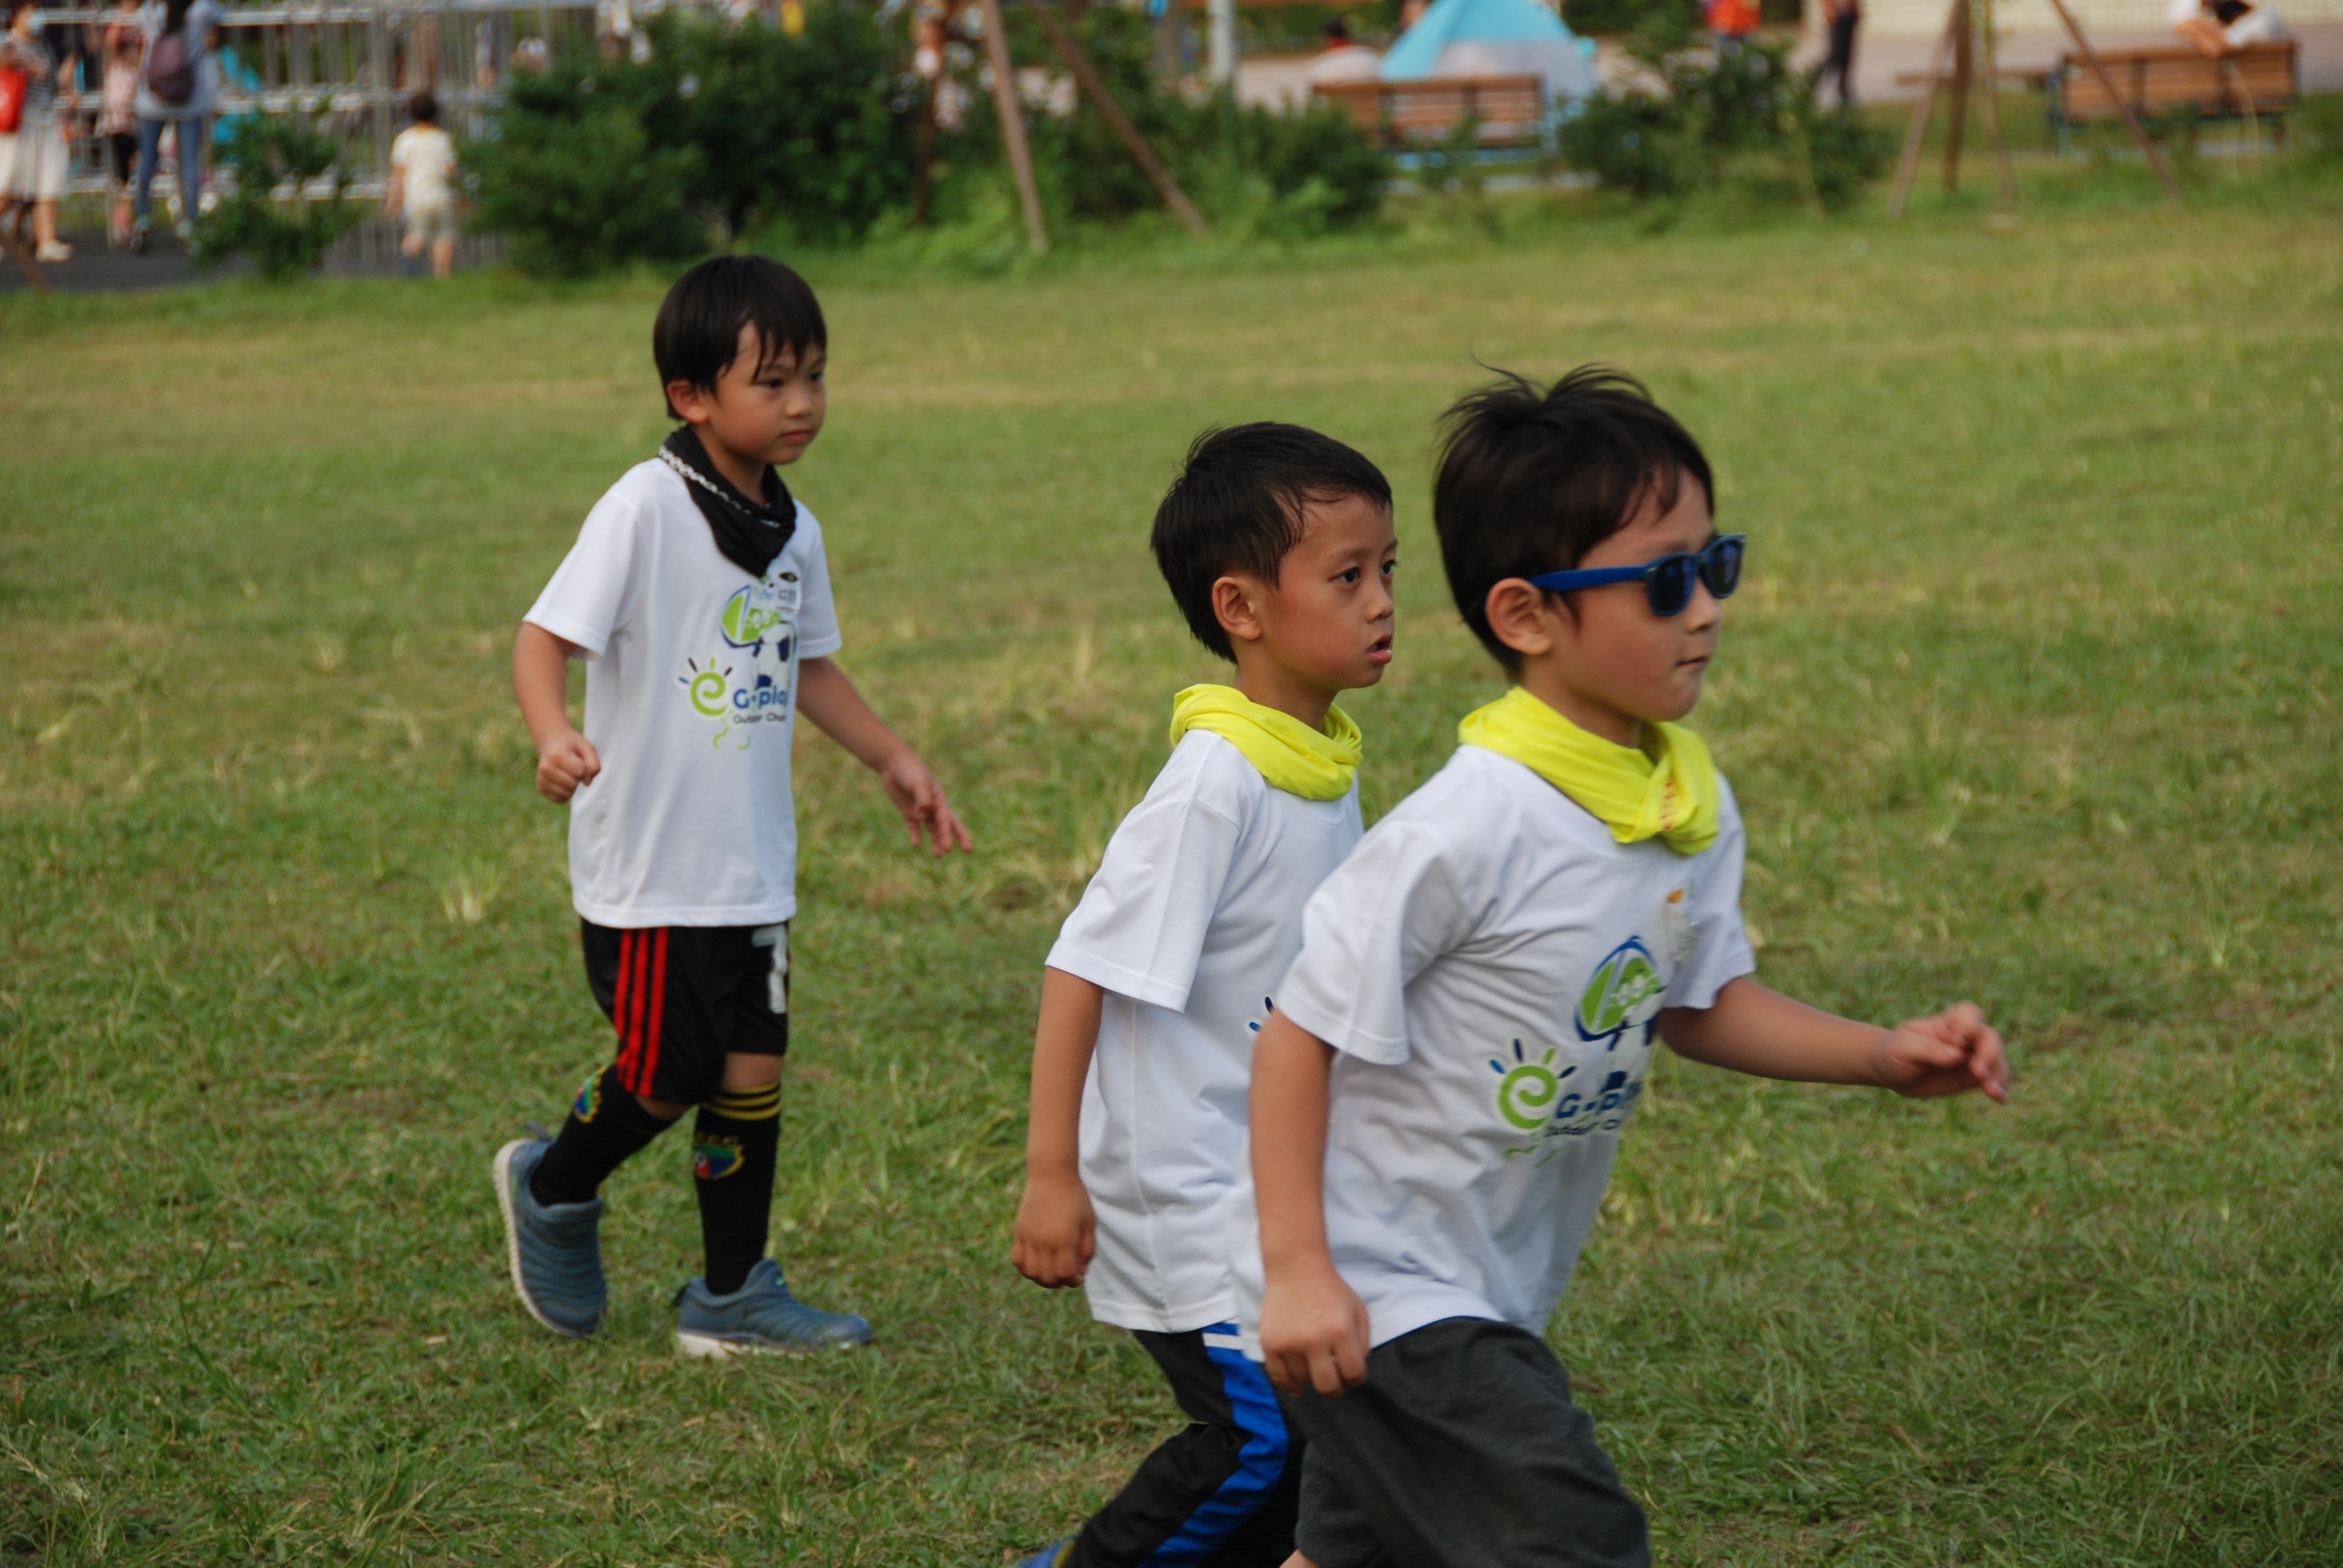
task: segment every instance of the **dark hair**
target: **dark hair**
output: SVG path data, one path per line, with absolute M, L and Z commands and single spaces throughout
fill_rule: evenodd
M 1233 661 L 1233 648 L 1212 608 L 1212 583 L 1232 569 L 1274 583 L 1285 557 L 1304 537 L 1306 504 L 1358 496 L 1390 509 L 1393 493 L 1379 468 L 1353 448 L 1318 432 L 1289 424 L 1261 422 L 1227 428 L 1207 428 L 1191 445 L 1183 467 L 1158 508 L 1151 537 L 1151 549 L 1194 638 L 1221 658 Z
M 412 120 L 420 126 L 435 124 L 437 117 L 437 106 L 433 94 L 427 88 L 415 93 L 410 101 L 409 110 Z
M 1330 40 L 1348 43 L 1352 36 L 1349 25 L 1345 18 L 1338 15 L 1328 20 L 1322 29 L 1323 36 Z
M 1695 439 L 1633 378 L 1608 367 L 1580 367 L 1544 391 L 1513 372 L 1455 402 L 1443 417 L 1433 513 L 1446 575 L 1461 617 L 1491 654 L 1513 670 L 1519 658 L 1492 633 L 1485 607 L 1489 591 L 1503 579 L 1575 568 L 1594 547 L 1629 524 L 1648 498 L 1664 511 L 1675 506 L 1684 477 L 1696 480 L 1714 508 L 1715 488 L 1710 467 Z
M 194 0 L 166 0 L 162 33 L 166 35 L 181 32 Z
M 811 288 L 797 272 L 779 263 L 762 256 L 722 256 L 697 265 L 678 279 L 662 302 L 654 325 L 653 351 L 661 387 L 681 380 L 700 390 L 711 389 L 736 357 L 741 327 L 753 326 L 759 337 L 760 365 L 784 354 L 804 355 L 809 348 L 827 350 L 826 323 Z

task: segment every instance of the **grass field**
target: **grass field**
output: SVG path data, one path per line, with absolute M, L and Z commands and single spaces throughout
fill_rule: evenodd
M 505 673 L 512 629 L 599 491 L 663 432 L 646 349 L 659 286 L 339 286 L 0 310 L 0 1561 L 52 1563 L 369 1563 L 994 1564 L 1070 1527 L 1179 1419 L 1135 1348 L 1007 1268 L 1038 964 L 1110 829 L 1159 764 L 1170 693 L 1213 668 L 1184 638 L 1144 554 L 1145 520 L 1186 439 L 1203 423 L 1273 416 L 1321 425 L 1384 462 L 1402 497 L 1401 660 L 1362 699 L 1372 814 L 1430 773 L 1494 679 L 1446 605 L 1425 506 L 1430 420 L 1490 362 L 1547 374 L 1597 357 L 1639 371 L 1707 443 L 1754 564 L 1698 720 L 1736 782 L 1752 827 L 1749 907 L 1770 981 L 1878 1020 L 1974 996 L 2010 1031 L 2020 1081 L 2008 1110 L 1766 1085 L 1664 1063 L 1554 1336 L 1673 1563 L 2322 1564 L 2343 1558 L 2343 1095 L 2338 1095 L 2338 635 L 2343 632 L 2343 194 L 2308 187 L 2283 202 L 2051 213 L 1999 234 L 1966 216 L 1645 236 L 1606 224 L 1501 245 L 1453 239 L 1198 266 L 1099 262 L 987 283 L 819 271 L 834 332 L 832 425 L 791 482 L 825 519 L 854 675 L 940 766 L 981 842 L 975 857 L 931 867 L 834 746 L 801 740 L 804 893 L 777 1249 L 807 1294 L 880 1324 L 874 1353 L 717 1371 L 671 1354 L 666 1302 L 698 1257 L 683 1150 L 658 1149 L 612 1182 L 613 1321 L 594 1344 L 559 1342 L 525 1320 L 505 1283 L 487 1159 L 607 1055 L 568 916 L 560 812 L 538 800 Z

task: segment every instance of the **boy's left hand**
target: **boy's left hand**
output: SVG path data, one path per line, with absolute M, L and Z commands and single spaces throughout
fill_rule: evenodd
M 1908 1020 L 1884 1034 L 1874 1053 L 1873 1064 L 1878 1083 L 1904 1096 L 1918 1098 L 1943 1097 L 1978 1088 L 1997 1103 L 2008 1101 L 2010 1070 L 2000 1034 L 1991 1027 L 1975 1003 L 1962 1002 L 1936 1016 Z
M 904 751 L 879 770 L 887 796 L 904 819 L 915 849 L 924 842 L 931 843 L 933 854 L 940 857 L 955 848 L 965 852 L 973 849 L 970 835 L 949 805 L 943 788 L 918 756 Z

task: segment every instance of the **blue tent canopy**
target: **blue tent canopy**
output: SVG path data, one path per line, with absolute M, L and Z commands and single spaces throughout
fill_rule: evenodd
M 1585 46 L 1554 13 L 1533 0 L 1436 0 L 1413 26 L 1396 41 L 1384 57 L 1381 74 L 1385 80 L 1417 80 L 1485 71 L 1501 63 L 1506 68 L 1537 71 L 1546 76 L 1550 94 L 1574 96 L 1593 87 L 1593 75 Z

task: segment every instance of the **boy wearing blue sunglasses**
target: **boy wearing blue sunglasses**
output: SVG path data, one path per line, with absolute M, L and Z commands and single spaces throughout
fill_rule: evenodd
M 1241 1340 L 1265 1365 L 1305 1446 L 1296 1535 L 1300 1562 L 1322 1568 L 1483 1563 L 1619 1568 L 1650 1563 L 1644 1522 L 1542 1336 L 1596 1215 L 1622 1131 L 1642 1092 L 1655 1039 L 1698 1061 L 1765 1077 L 2006 1099 L 2009 1074 L 1998 1035 L 1969 1003 L 1890 1029 L 1827 1015 L 1759 985 L 1739 906 L 1745 834 L 1731 790 L 1683 718 L 1694 707 L 1742 563 L 1741 537 L 1715 535 L 1710 468 L 1691 435 L 1624 376 L 1584 368 L 1544 391 L 1509 376 L 1450 410 L 1433 505 L 1445 568 L 1460 612 L 1510 678 L 1507 695 L 1466 717 L 1451 762 L 1376 825 L 1305 906 L 1302 945 L 1252 1058 L 1251 1183 L 1235 1196 L 1232 1236 Z

